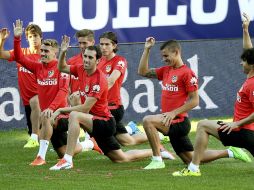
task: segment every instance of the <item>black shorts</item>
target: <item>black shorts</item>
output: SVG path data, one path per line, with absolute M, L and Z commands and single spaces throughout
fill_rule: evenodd
M 124 115 L 124 109 L 123 105 L 121 105 L 116 109 L 110 110 L 112 115 L 114 116 L 116 123 L 116 131 L 115 135 L 119 134 L 123 134 L 128 133 L 123 123 L 122 124 L 122 120 Z
M 177 123 L 171 125 L 168 134 L 169 138 L 171 143 L 174 150 L 177 154 L 188 151 L 194 151 L 193 146 L 188 136 L 189 133 L 191 128 L 191 124 L 188 118 L 186 117 L 185 116 L 184 121 Z
M 112 118 L 108 120 L 93 119 L 93 130 L 91 134 L 95 139 L 98 145 L 104 153 L 106 156 L 107 154 L 107 153 L 113 150 L 117 150 L 120 149 L 120 146 L 114 135 L 116 131 L 115 126 L 115 120 L 116 119 Z
M 32 133 L 32 126 L 30 117 L 31 115 L 31 109 L 30 105 L 25 105 L 25 110 L 27 124 L 28 132 L 29 135 L 33 134 Z
M 218 133 L 221 141 L 224 146 L 233 146 L 247 149 L 252 155 L 253 157 L 254 155 L 254 131 L 245 129 L 241 129 L 240 131 L 232 131 L 231 133 L 227 134 L 227 132 L 222 132 L 222 130 L 219 130 Z
M 58 120 L 58 122 L 57 127 L 53 129 L 53 133 L 51 138 L 51 142 L 54 149 L 56 150 L 61 147 L 65 145 L 67 145 L 67 137 L 68 125 L 69 121 L 68 123 L 68 118 L 62 118 Z

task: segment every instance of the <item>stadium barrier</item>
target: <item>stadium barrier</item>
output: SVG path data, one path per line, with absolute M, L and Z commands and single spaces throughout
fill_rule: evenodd
M 242 52 L 242 39 L 226 39 L 222 40 L 181 41 L 183 61 L 196 73 L 199 79 L 199 87 L 200 105 L 189 113 L 190 117 L 195 118 L 205 118 L 223 116 L 231 116 L 233 111 L 234 102 L 236 98 L 236 93 L 246 76 L 243 73 L 240 64 L 240 56 Z M 141 122 L 144 115 L 160 113 L 160 96 L 161 92 L 160 83 L 156 80 L 144 78 L 137 75 L 137 70 L 140 58 L 142 54 L 144 43 L 133 43 L 131 44 L 119 44 L 119 54 L 127 58 L 128 64 L 128 71 L 126 74 L 121 92 L 123 103 L 126 110 L 124 118 L 124 122 L 131 120 Z M 16 128 L 26 128 L 25 115 L 18 89 L 17 82 L 17 70 L 15 64 L 10 64 L 3 60 L 0 60 L 0 130 Z M 161 59 L 159 48 L 162 42 L 158 42 L 152 50 L 150 60 L 150 67 L 156 67 L 163 66 Z M 80 51 L 79 48 L 71 48 L 68 52 L 68 58 Z

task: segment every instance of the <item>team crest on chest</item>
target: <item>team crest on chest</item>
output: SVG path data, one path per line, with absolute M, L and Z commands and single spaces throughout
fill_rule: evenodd
M 111 65 L 107 65 L 106 68 L 106 72 L 110 72 L 111 70 Z
M 85 92 L 87 93 L 89 90 L 89 86 L 87 84 L 85 87 Z
M 177 76 L 172 76 L 172 81 L 171 79 L 172 83 L 173 83 L 177 82 L 178 78 Z
M 49 78 L 53 76 L 54 74 L 54 70 L 50 70 L 52 71 L 48 71 L 48 76 Z

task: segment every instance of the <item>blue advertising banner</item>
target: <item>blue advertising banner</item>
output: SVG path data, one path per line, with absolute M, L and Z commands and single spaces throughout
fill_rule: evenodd
M 234 103 L 236 98 L 236 91 L 240 88 L 246 77 L 243 73 L 240 63 L 240 57 L 242 50 L 242 39 L 237 39 L 233 40 L 214 40 L 192 41 L 181 41 L 182 49 L 183 59 L 188 66 L 195 72 L 199 80 L 199 89 L 200 105 L 193 110 L 189 114 L 191 118 L 202 118 L 225 116 L 232 116 Z M 145 78 L 137 75 L 138 64 L 143 51 L 144 43 L 138 43 L 134 44 L 120 44 L 118 53 L 126 58 L 128 62 L 128 71 L 125 78 L 121 92 L 123 103 L 126 110 L 124 118 L 124 123 L 133 120 L 141 122 L 144 115 L 160 113 L 160 103 L 161 87 L 158 81 Z M 17 76 L 16 64 L 0 60 L 0 124 L 0 129 L 21 128 L 26 127 L 25 116 L 17 85 Z M 151 50 L 150 67 L 158 67 L 163 66 L 160 55 L 159 48 L 161 44 L 159 41 Z M 80 50 L 77 48 L 71 48 L 68 52 L 68 58 L 76 53 Z
M 54 38 L 59 41 L 62 35 L 74 36 L 76 30 L 84 29 L 85 28 L 94 30 L 96 34 L 96 40 L 102 32 L 113 30 L 118 34 L 119 42 L 143 42 L 147 36 L 153 36 L 159 41 L 164 41 L 173 38 L 179 40 L 208 39 L 229 38 L 238 38 L 242 36 L 241 23 L 241 16 L 242 12 L 248 13 L 251 20 L 254 20 L 254 0 L 173 0 L 79 0 L 2 0 L 0 3 L 0 27 L 6 27 L 12 30 L 12 23 L 19 18 L 24 21 L 24 27 L 30 22 L 38 24 L 42 29 L 44 33 L 44 38 Z M 6 45 L 7 50 L 12 47 L 12 42 L 8 41 Z M 251 35 L 254 35 L 254 30 L 251 30 Z

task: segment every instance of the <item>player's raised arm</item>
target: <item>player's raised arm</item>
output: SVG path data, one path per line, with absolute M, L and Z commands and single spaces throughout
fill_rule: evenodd
M 249 16 L 245 13 L 243 13 L 243 21 L 242 25 L 243 29 L 243 48 L 246 49 L 251 48 L 253 47 L 249 33 L 249 28 L 250 20 Z
M 0 58 L 3 59 L 8 60 L 10 58 L 10 54 L 9 51 L 5 51 L 4 48 L 4 44 L 6 40 L 9 36 L 10 35 L 10 31 L 6 28 L 2 28 L 1 30 L 0 28 Z
M 66 60 L 66 53 L 68 49 L 70 41 L 70 37 L 69 37 L 65 35 L 62 38 L 61 48 L 59 58 L 58 65 L 58 69 L 62 72 L 66 73 L 70 73 L 70 67 L 71 66 L 67 65 Z
M 154 68 L 150 69 L 148 63 L 149 63 L 150 49 L 154 46 L 155 42 L 155 39 L 152 37 L 147 37 L 146 40 L 143 53 L 141 57 L 138 69 L 138 74 L 145 77 L 152 78 L 157 78 L 157 76 Z

